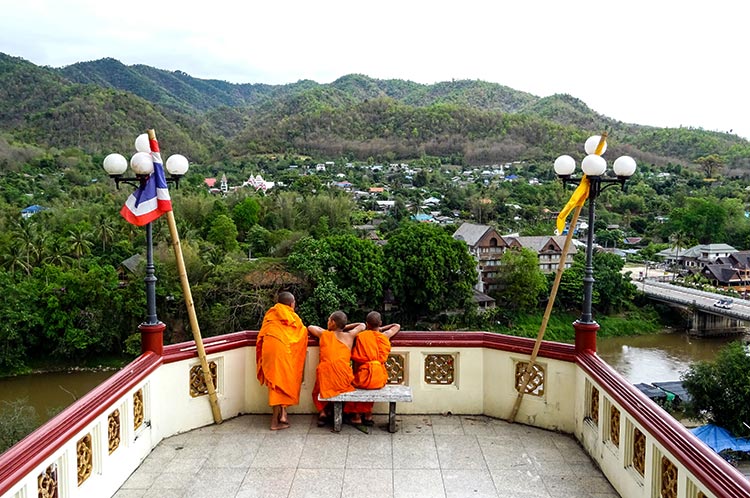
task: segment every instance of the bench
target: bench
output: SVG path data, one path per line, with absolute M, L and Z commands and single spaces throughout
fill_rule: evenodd
M 412 390 L 410 386 L 400 385 L 387 385 L 382 388 L 373 390 L 358 389 L 329 398 L 317 397 L 321 401 L 334 403 L 334 419 L 333 432 L 340 432 L 343 418 L 343 402 L 389 402 L 388 429 L 391 433 L 396 432 L 396 402 L 412 402 Z

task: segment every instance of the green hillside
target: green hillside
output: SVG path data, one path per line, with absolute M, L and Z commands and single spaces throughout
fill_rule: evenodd
M 542 98 L 498 84 L 472 80 L 455 80 L 426 85 L 403 80 L 380 80 L 357 74 L 346 75 L 327 85 L 305 79 L 288 85 L 240 84 L 195 78 L 181 71 L 167 71 L 143 65 L 127 66 L 112 58 L 77 63 L 60 69 L 40 67 L 19 58 L 0 53 L 0 123 L 3 133 L 22 143 L 46 147 L 77 148 L 92 154 L 123 147 L 147 127 L 156 128 L 168 147 L 183 151 L 199 162 L 244 159 L 259 153 L 296 153 L 324 157 L 408 159 L 427 155 L 441 157 L 444 161 L 471 164 L 518 160 L 547 161 L 563 151 L 577 150 L 584 136 L 609 128 L 611 149 L 629 153 L 641 161 L 657 165 L 676 164 L 689 165 L 709 154 L 719 155 L 733 175 L 745 175 L 750 167 L 750 142 L 733 135 L 690 128 L 665 129 L 622 123 L 614 117 L 602 116 L 572 95 L 558 95 Z

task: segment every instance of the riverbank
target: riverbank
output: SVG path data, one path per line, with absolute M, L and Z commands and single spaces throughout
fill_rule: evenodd
M 114 356 L 107 356 L 99 358 L 86 360 L 81 363 L 60 363 L 52 364 L 43 359 L 33 361 L 30 365 L 26 366 L 14 371 L 6 372 L 0 372 L 0 379 L 12 378 L 26 375 L 41 374 L 67 373 L 86 372 L 112 372 L 120 370 L 122 367 L 134 359 L 130 357 Z
M 614 316 L 597 316 L 596 321 L 601 326 L 597 333 L 598 337 L 619 337 L 657 334 L 663 332 L 668 327 L 652 307 L 634 309 Z M 551 314 L 544 335 L 545 340 L 568 343 L 573 343 L 575 339 L 575 332 L 571 324 L 578 319 L 580 315 L 576 313 L 555 311 Z M 543 319 L 543 312 L 521 316 L 514 318 L 508 325 L 497 325 L 490 328 L 494 332 L 524 337 L 536 338 Z

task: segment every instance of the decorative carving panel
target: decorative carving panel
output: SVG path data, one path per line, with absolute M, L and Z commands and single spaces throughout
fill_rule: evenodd
M 92 439 L 91 434 L 89 433 L 78 441 L 76 446 L 77 460 L 77 481 L 79 487 L 91 475 L 93 467 L 93 462 Z
M 120 425 L 120 413 L 118 408 L 108 415 L 108 446 L 109 454 L 112 454 L 119 446 L 121 438 Z
M 677 488 L 678 470 L 674 464 L 666 457 L 662 455 L 661 462 L 661 498 L 677 498 Z
M 207 395 L 208 391 L 202 369 L 200 365 L 196 365 L 190 368 L 190 393 L 191 397 L 197 397 Z M 211 375 L 214 388 L 218 387 L 217 380 L 217 375 L 218 369 L 216 361 L 210 361 L 208 365 L 209 372 Z
M 599 392 L 596 387 L 592 386 L 591 389 L 590 415 L 591 419 L 594 423 L 598 425 L 599 419 Z
M 430 354 L 425 356 L 424 379 L 427 384 L 438 385 L 449 385 L 455 383 L 455 357 L 450 354 Z
M 528 381 L 526 384 L 524 393 L 536 396 L 543 396 L 545 391 L 544 387 L 545 379 L 545 371 L 544 367 L 536 363 L 535 363 L 532 368 Z M 515 386 L 517 391 L 520 392 L 524 388 L 523 383 L 523 376 L 529 362 L 516 362 L 515 369 Z
M 614 406 L 610 406 L 610 440 L 614 446 L 619 447 L 620 437 L 620 411 Z
M 403 384 L 405 379 L 405 356 L 401 354 L 389 354 L 389 355 L 384 365 L 388 374 L 388 384 Z
M 59 498 L 58 489 L 58 473 L 57 465 L 53 463 L 43 473 L 38 476 L 38 498 Z
M 645 474 L 645 464 L 646 442 L 646 437 L 639 429 L 635 428 L 634 430 L 633 445 L 633 456 L 632 465 L 643 477 Z
M 145 412 L 143 400 L 143 390 L 139 389 L 133 396 L 133 414 L 134 418 L 133 420 L 134 430 L 136 430 L 144 423 Z

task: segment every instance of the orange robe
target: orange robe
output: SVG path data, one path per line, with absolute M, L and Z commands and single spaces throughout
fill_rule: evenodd
M 319 412 L 325 408 L 326 403 L 318 400 L 318 394 L 325 398 L 329 398 L 346 392 L 350 392 L 356 389 L 351 385 L 354 378 L 351 366 L 351 351 L 346 345 L 339 341 L 333 332 L 325 330 L 320 337 L 320 360 L 317 369 L 317 380 L 313 390 L 313 400 Z
M 278 303 L 266 313 L 257 338 L 256 347 L 256 375 L 261 385 L 266 385 L 269 390 L 269 406 L 279 405 L 288 406 L 298 404 L 303 375 L 308 339 L 308 332 L 302 321 L 290 306 Z
M 390 340 L 383 334 L 374 330 L 367 330 L 358 334 L 351 354 L 354 365 L 354 378 L 353 385 L 358 388 L 367 389 L 379 389 L 385 386 L 388 380 L 388 373 L 384 365 L 391 350 Z M 345 412 L 350 413 L 360 413 L 371 414 L 373 406 L 373 402 L 353 402 L 345 404 Z

